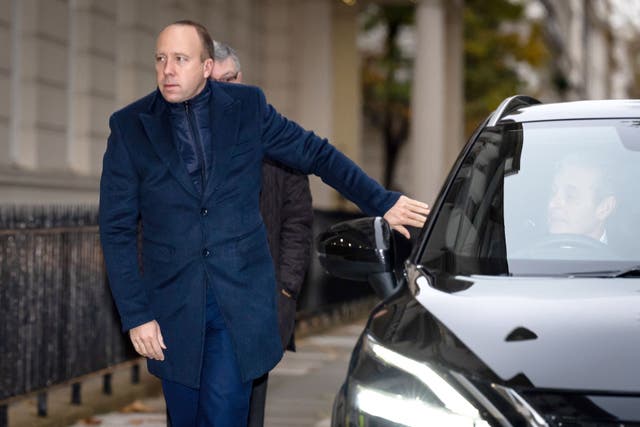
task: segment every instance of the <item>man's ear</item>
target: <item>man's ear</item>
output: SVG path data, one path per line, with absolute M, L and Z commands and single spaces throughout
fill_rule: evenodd
M 599 203 L 596 209 L 596 217 L 601 221 L 606 220 L 615 209 L 617 202 L 615 196 L 607 196 Z
M 242 83 L 242 71 L 239 71 L 237 76 L 236 78 L 236 82 L 238 83 Z
M 203 71 L 205 79 L 209 79 L 212 73 L 213 67 L 213 59 L 209 58 L 206 58 L 203 64 Z

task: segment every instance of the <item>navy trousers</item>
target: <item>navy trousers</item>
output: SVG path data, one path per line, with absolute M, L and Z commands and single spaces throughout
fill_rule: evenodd
M 200 388 L 194 389 L 171 381 L 161 380 L 171 427 L 246 427 L 252 383 L 252 381 L 242 383 L 236 358 L 232 346 L 231 338 L 214 297 L 209 289 L 207 293 L 207 314 L 205 342 Z

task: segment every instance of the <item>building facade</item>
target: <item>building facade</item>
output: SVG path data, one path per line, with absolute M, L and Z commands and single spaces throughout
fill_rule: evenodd
M 108 135 L 108 117 L 112 112 L 154 89 L 153 53 L 156 35 L 162 27 L 178 19 L 194 19 L 206 25 L 214 36 L 238 49 L 247 82 L 263 87 L 270 102 L 285 115 L 323 136 L 359 163 L 362 156 L 361 102 L 358 52 L 356 47 L 358 2 L 336 0 L 116 0 L 108 2 L 97 0 L 0 0 L 0 47 L 7 58 L 0 65 L 0 198 L 4 204 L 97 203 L 101 161 Z M 418 18 L 418 51 L 416 65 L 415 110 L 427 120 L 416 121 L 413 137 L 418 143 L 410 144 L 411 164 L 407 164 L 403 174 L 410 181 L 436 181 L 428 174 L 441 175 L 443 159 L 458 151 L 460 143 L 450 149 L 441 142 L 445 131 L 441 124 L 443 113 L 461 120 L 461 85 L 455 82 L 461 71 L 460 28 L 449 26 L 462 1 L 422 0 L 416 3 Z M 312 178 L 312 189 L 315 207 L 330 209 L 343 207 L 343 201 L 330 189 Z M 433 196 L 408 183 L 406 187 L 418 197 L 429 199 Z M 453 27 L 457 37 L 447 37 Z
M 359 11 L 369 0 L 117 0 L 0 0 L 0 47 L 6 58 L 0 65 L 0 200 L 6 204 L 97 204 L 101 161 L 108 135 L 108 116 L 115 110 L 155 89 L 153 58 L 156 35 L 162 27 L 178 19 L 194 19 L 209 27 L 213 37 L 236 47 L 241 59 L 246 82 L 262 87 L 268 99 L 281 113 L 328 139 L 377 179 L 381 179 L 380 155 L 370 155 L 361 118 L 360 60 L 357 43 Z M 410 138 L 400 157 L 397 180 L 400 187 L 413 196 L 431 203 L 463 143 L 463 57 L 462 18 L 463 0 L 411 0 L 415 6 L 414 51 Z M 566 83 L 563 99 L 628 97 L 634 73 L 627 33 L 611 30 L 611 2 L 603 0 L 532 0 L 543 6 L 555 67 Z M 350 207 L 332 190 L 312 177 L 312 191 L 316 208 L 331 209 Z M 547 100 L 558 96 L 551 91 Z

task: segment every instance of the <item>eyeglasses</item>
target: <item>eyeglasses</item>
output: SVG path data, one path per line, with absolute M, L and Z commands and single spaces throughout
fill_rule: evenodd
M 238 77 L 239 72 L 236 72 L 232 74 L 227 74 L 222 76 L 222 77 L 215 79 L 216 81 L 228 83 L 234 82 Z

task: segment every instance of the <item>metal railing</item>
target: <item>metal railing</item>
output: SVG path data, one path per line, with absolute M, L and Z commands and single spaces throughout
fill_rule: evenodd
M 38 414 L 46 415 L 46 388 L 106 368 L 135 357 L 135 353 L 122 333 L 108 287 L 97 230 L 97 207 L 8 207 L 0 207 L 0 426 L 6 423 L 6 404 L 12 397 L 38 392 Z M 108 385 L 109 377 L 107 373 L 104 381 Z M 78 401 L 80 387 L 76 385 Z

